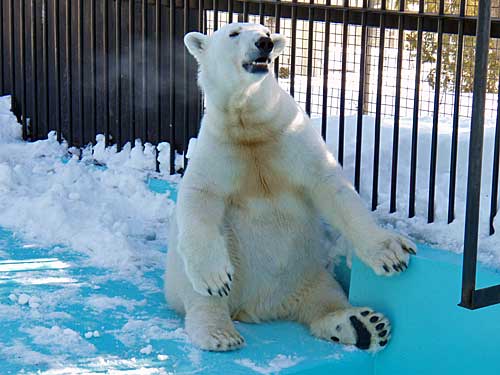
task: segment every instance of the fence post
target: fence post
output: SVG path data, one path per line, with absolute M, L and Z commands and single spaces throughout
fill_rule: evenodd
M 488 60 L 491 13 L 491 0 L 479 0 L 476 36 L 475 66 L 471 128 L 469 150 L 466 214 L 462 282 L 462 299 L 459 306 L 474 308 L 474 301 L 473 297 L 476 283 L 476 268 L 478 241 L 480 198 L 482 159 L 483 147 L 484 121 L 488 68 Z

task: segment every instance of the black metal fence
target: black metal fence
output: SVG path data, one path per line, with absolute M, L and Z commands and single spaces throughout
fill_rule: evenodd
M 372 187 L 372 210 L 378 207 L 381 123 L 383 118 L 391 117 L 393 124 L 390 193 L 390 213 L 397 209 L 398 160 L 401 117 L 412 117 L 412 131 L 408 217 L 415 217 L 418 137 L 421 116 L 432 116 L 427 212 L 428 223 L 435 221 L 435 202 L 438 131 L 441 116 L 450 116 L 453 122 L 449 172 L 448 223 L 455 219 L 459 120 L 463 118 L 473 118 L 471 158 L 481 158 L 482 134 L 474 134 L 478 113 L 474 106 L 480 89 L 485 98 L 481 108 L 491 117 L 496 117 L 495 154 L 492 170 L 490 233 L 494 233 L 493 220 L 497 213 L 500 136 L 500 77 L 500 1 L 493 0 L 263 0 L 0 0 L 0 94 L 12 94 L 12 108 L 22 125 L 24 138 L 31 141 L 43 138 L 53 129 L 71 145 L 82 146 L 94 141 L 97 134 L 104 134 L 107 143 L 120 147 L 136 138 L 156 144 L 162 141 L 170 141 L 170 171 L 175 174 L 175 153 L 186 150 L 189 138 L 196 135 L 204 104 L 196 83 L 196 65 L 183 46 L 182 38 L 186 32 L 196 30 L 211 33 L 223 24 L 236 21 L 259 22 L 289 37 L 289 47 L 275 65 L 275 75 L 311 116 L 320 118 L 322 137 L 327 138 L 329 116 L 339 116 L 337 159 L 344 164 L 346 119 L 349 115 L 356 118 L 356 140 L 354 184 L 359 191 L 362 177 L 361 163 L 364 115 L 372 115 L 375 120 Z M 478 304 L 474 297 L 478 219 L 471 200 L 467 207 L 466 251 L 462 305 L 471 308 L 500 301 L 498 287 Z M 484 19 L 494 16 L 490 23 L 491 38 L 484 46 L 489 62 L 482 86 L 475 87 L 476 31 L 478 27 L 478 10 L 485 6 L 490 11 Z M 477 195 L 481 179 L 476 170 L 469 174 L 470 200 Z

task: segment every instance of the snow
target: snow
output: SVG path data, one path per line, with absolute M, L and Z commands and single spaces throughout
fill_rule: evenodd
M 429 179 L 432 127 L 432 118 L 419 118 L 416 184 L 416 217 L 408 219 L 410 173 L 412 119 L 406 118 L 401 119 L 400 125 L 398 165 L 397 204 L 397 213 L 389 214 L 392 157 L 393 119 L 387 118 L 381 122 L 381 132 L 378 203 L 376 214 L 382 224 L 409 236 L 418 241 L 458 253 L 463 251 L 465 220 L 465 209 L 470 121 L 464 119 L 459 122 L 455 220 L 452 224 L 447 223 L 452 127 L 452 120 L 448 118 L 440 118 L 439 126 L 435 199 L 435 223 L 427 224 L 427 207 L 429 191 Z M 495 123 L 493 119 L 487 117 L 485 126 L 480 221 L 479 261 L 494 267 L 500 267 L 500 238 L 498 234 L 489 237 L 489 213 L 493 164 Z M 371 206 L 372 193 L 375 122 L 373 117 L 364 116 L 363 124 L 360 194 L 367 207 Z M 356 117 L 346 117 L 345 137 L 344 174 L 350 181 L 354 181 L 356 138 Z M 339 118 L 329 118 L 327 132 L 327 143 L 333 154 L 337 157 Z M 316 129 L 320 131 L 320 121 L 316 118 L 313 122 Z
M 278 373 L 282 370 L 288 368 L 295 366 L 303 360 L 303 358 L 292 357 L 290 356 L 285 356 L 280 354 L 274 358 L 268 363 L 264 365 L 258 365 L 253 361 L 249 359 L 244 359 L 236 360 L 235 362 L 240 365 L 250 369 L 257 373 L 267 375 Z
M 113 297 L 109 297 L 104 295 L 91 295 L 87 300 L 85 304 L 100 313 L 106 310 L 113 310 L 119 307 L 124 307 L 126 310 L 131 311 L 137 306 L 145 305 L 147 301 L 138 301 L 126 299 L 117 296 Z
M 143 354 L 148 355 L 152 353 L 153 349 L 152 344 L 151 346 L 150 344 L 145 347 L 141 349 L 140 348 L 140 353 Z
M 65 245 L 89 257 L 89 264 L 113 269 L 123 273 L 135 273 L 139 269 L 160 261 L 162 254 L 148 243 L 152 241 L 165 242 L 168 219 L 174 206 L 172 201 L 150 191 L 144 182 L 150 176 L 154 175 L 155 161 L 153 146 L 147 144 L 143 147 L 139 142 L 132 149 L 129 144 L 119 154 L 114 147 L 105 148 L 103 136 L 97 136 L 97 146 L 84 150 L 81 162 L 75 154 L 63 163 L 68 154 L 67 144 L 58 144 L 55 133 L 50 133 L 48 139 L 32 143 L 22 142 L 19 138 L 19 125 L 8 111 L 9 99 L 5 97 L 0 100 L 1 123 L 0 130 L 0 225 L 22 234 L 25 239 L 43 246 Z M 92 167 L 96 162 L 105 164 L 107 168 Z

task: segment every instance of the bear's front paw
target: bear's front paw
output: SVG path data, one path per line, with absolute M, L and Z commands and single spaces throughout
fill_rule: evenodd
M 226 351 L 237 350 L 245 345 L 245 340 L 233 327 L 221 328 L 214 328 L 204 329 L 197 332 L 190 332 L 190 338 L 193 343 L 203 350 L 214 351 Z
M 219 295 L 221 297 L 228 296 L 232 285 L 234 270 L 227 256 L 221 256 L 219 257 L 211 257 L 213 258 L 204 262 L 191 263 L 187 262 L 186 267 L 186 272 L 188 277 L 192 284 L 194 290 L 202 295 L 209 296 Z
M 403 236 L 383 230 L 375 236 L 375 243 L 368 243 L 365 248 L 360 250 L 358 254 L 362 261 L 372 268 L 377 275 L 391 276 L 403 272 L 408 268 L 410 255 L 416 255 L 416 247 L 414 243 Z

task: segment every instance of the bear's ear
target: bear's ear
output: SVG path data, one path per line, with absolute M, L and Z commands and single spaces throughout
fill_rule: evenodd
M 198 32 L 191 32 L 186 34 L 184 38 L 184 43 L 187 48 L 192 55 L 199 61 L 206 47 L 208 37 L 205 35 Z
M 274 58 L 278 57 L 284 50 L 286 45 L 286 37 L 280 34 L 273 34 L 272 33 L 271 38 L 274 44 L 274 46 L 272 54 Z

